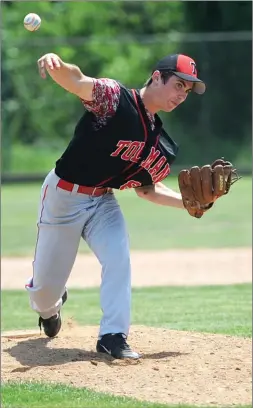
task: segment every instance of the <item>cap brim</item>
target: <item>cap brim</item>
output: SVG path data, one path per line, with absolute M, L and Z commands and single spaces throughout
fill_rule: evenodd
M 179 72 L 173 72 L 175 75 L 182 79 L 186 81 L 193 82 L 194 84 L 193 89 L 192 89 L 195 93 L 199 94 L 203 94 L 205 92 L 206 88 L 206 86 L 204 82 L 197 78 L 193 76 Z

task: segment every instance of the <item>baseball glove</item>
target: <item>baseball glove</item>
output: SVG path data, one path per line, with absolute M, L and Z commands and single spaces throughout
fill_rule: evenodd
M 222 158 L 216 160 L 210 165 L 206 165 L 202 167 L 194 166 L 189 169 L 184 169 L 179 172 L 178 179 L 179 186 L 184 206 L 190 215 L 197 218 L 201 218 L 205 212 L 211 208 L 216 200 L 229 192 L 231 185 L 235 182 L 240 179 L 235 169 L 231 163 Z

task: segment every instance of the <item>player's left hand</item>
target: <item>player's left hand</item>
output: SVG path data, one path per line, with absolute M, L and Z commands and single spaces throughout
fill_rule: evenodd
M 236 170 L 233 166 L 231 162 L 225 161 L 224 158 L 215 160 L 211 165 L 206 165 L 202 167 L 194 166 L 189 169 L 184 169 L 179 172 L 178 179 L 179 186 L 184 206 L 190 215 L 197 218 L 201 218 L 205 212 L 211 208 L 217 199 L 228 193 L 232 184 L 241 178 L 237 174 Z

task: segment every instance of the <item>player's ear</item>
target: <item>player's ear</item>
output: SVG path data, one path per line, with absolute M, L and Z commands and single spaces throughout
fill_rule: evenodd
M 156 70 L 157 71 L 154 71 L 152 75 L 152 80 L 154 81 L 152 81 L 155 86 L 157 86 L 159 84 L 161 76 L 160 71 Z

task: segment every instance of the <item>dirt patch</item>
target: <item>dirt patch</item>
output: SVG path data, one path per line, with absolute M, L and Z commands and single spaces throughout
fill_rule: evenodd
M 252 248 L 234 248 L 232 249 L 199 249 L 179 250 L 157 251 L 133 251 L 131 255 L 132 271 L 132 285 L 136 287 L 167 285 L 191 285 L 228 284 L 250 282 L 252 281 Z M 78 255 L 68 282 L 68 288 L 83 288 L 99 286 L 101 270 L 100 266 L 94 255 L 90 254 L 86 255 L 82 254 Z M 32 258 L 2 258 L 1 263 L 1 283 L 2 289 L 23 289 L 27 280 L 32 274 Z
M 50 340 L 36 332 L 25 332 L 7 333 L 2 335 L 2 381 L 13 380 L 19 381 L 36 380 L 44 380 L 50 382 L 59 382 L 124 396 L 134 397 L 140 400 L 151 401 L 172 404 L 225 405 L 240 404 L 251 404 L 251 340 L 229 336 L 215 335 L 133 326 L 129 338 L 129 343 L 138 351 L 142 353 L 142 359 L 135 361 L 114 360 L 110 357 L 95 352 L 95 347 L 98 327 L 89 327 L 81 328 L 70 322 L 64 325 L 59 337 Z
M 43 379 L 48 382 L 59 382 L 124 396 L 134 397 L 140 400 L 159 402 L 171 404 L 189 404 L 223 406 L 235 404 L 251 404 L 251 365 L 252 357 L 251 339 L 246 339 L 227 336 L 175 331 L 156 328 L 131 326 L 129 342 L 133 348 L 142 353 L 142 358 L 135 362 L 115 360 L 95 352 L 95 347 L 98 331 L 97 327 L 79 327 L 72 321 L 64 322 L 60 336 L 51 340 L 36 332 L 15 332 L 2 334 L 2 381 L 14 380 L 22 381 Z M 171 285 L 192 285 L 244 283 L 252 281 L 251 264 L 252 252 L 251 248 L 230 249 L 151 251 L 145 252 L 137 251 L 132 253 L 132 286 Z M 1 277 L 2 289 L 16 289 L 23 288 L 26 281 L 32 273 L 32 258 L 1 258 Z M 67 285 L 70 288 L 100 286 L 100 265 L 93 255 L 78 254 L 76 261 Z

